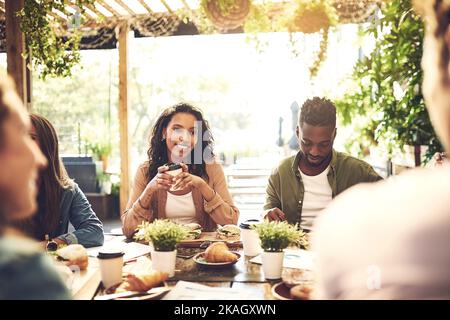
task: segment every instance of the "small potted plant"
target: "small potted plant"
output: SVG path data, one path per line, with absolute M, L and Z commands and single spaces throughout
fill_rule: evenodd
M 169 277 L 173 277 L 175 272 L 176 255 L 177 253 L 176 247 L 179 242 L 187 237 L 188 232 L 186 228 L 169 220 L 156 220 L 152 222 L 145 221 L 137 227 L 137 232 L 134 237 L 137 241 L 147 241 L 152 247 L 151 255 L 153 270 L 163 271 L 168 273 Z
M 284 249 L 291 245 L 307 247 L 306 235 L 303 231 L 299 230 L 297 225 L 292 225 L 285 221 L 282 222 L 265 220 L 265 221 L 259 224 L 255 224 L 252 228 L 258 233 L 263 251 L 261 255 L 264 274 L 266 279 L 277 279 L 281 278 L 284 255 Z
M 101 141 L 99 142 L 91 143 L 87 143 L 89 149 L 96 158 L 97 160 L 102 161 L 102 164 L 103 172 L 107 172 L 106 171 L 109 165 L 109 156 L 111 155 L 112 151 L 112 144 L 108 141 Z

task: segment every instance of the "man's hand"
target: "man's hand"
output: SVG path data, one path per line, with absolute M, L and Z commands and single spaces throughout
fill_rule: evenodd
M 268 210 L 265 216 L 265 219 L 267 219 L 270 221 L 285 221 L 286 219 L 285 214 L 278 208 L 273 208 Z

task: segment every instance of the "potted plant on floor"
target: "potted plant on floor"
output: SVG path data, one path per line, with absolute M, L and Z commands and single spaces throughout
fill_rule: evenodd
M 112 152 L 112 145 L 110 141 L 104 140 L 103 141 L 93 142 L 88 142 L 87 145 L 89 149 L 95 157 L 97 160 L 102 162 L 102 169 L 105 173 L 109 166 L 109 158 Z
M 187 237 L 187 229 L 181 225 L 175 223 L 169 220 L 156 220 L 152 223 L 145 221 L 137 227 L 137 232 L 134 237 L 137 241 L 146 241 L 153 247 L 151 252 L 152 264 L 154 270 L 163 271 L 168 273 L 170 277 L 174 277 L 176 257 L 177 252 L 176 247 L 179 242 Z
M 262 263 L 265 279 L 277 279 L 281 278 L 284 255 L 284 249 L 291 245 L 307 247 L 307 241 L 306 234 L 302 231 L 298 229 L 297 225 L 292 225 L 285 221 L 282 222 L 265 220 L 265 221 L 252 227 L 258 233 L 263 251 L 261 255 L 262 259 Z

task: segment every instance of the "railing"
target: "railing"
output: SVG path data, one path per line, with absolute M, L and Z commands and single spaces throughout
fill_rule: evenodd
M 255 168 L 255 166 L 234 164 L 225 169 L 225 171 L 229 190 L 232 196 L 236 206 L 240 209 L 240 219 L 241 221 L 254 218 L 260 218 L 265 199 L 265 194 L 267 183 L 271 170 L 271 168 Z

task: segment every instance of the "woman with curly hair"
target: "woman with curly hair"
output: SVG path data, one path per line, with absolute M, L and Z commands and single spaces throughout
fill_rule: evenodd
M 225 176 L 222 166 L 214 161 L 213 140 L 209 127 L 200 110 L 186 103 L 180 103 L 163 111 L 153 127 L 148 152 L 148 160 L 139 166 L 135 177 L 126 211 L 122 215 L 123 231 L 126 236 L 131 238 L 142 221 L 152 221 L 156 219 L 169 219 L 182 224 L 197 223 L 201 225 L 203 230 L 210 231 L 215 230 L 218 224 L 236 224 L 239 216 L 239 211 L 234 205 L 227 187 Z M 166 172 L 169 170 L 168 163 L 181 163 L 183 172 L 174 177 Z

